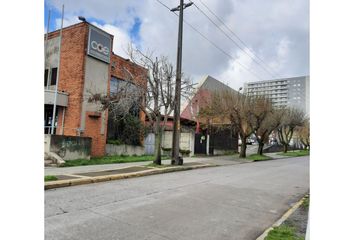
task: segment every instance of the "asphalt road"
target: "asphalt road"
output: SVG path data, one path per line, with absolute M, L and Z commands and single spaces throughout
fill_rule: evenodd
M 68 240 L 72 239 L 93 240 L 128 240 L 147 239 L 161 240 L 165 239 L 192 240 L 198 239 L 205 240 L 233 239 L 242 240 L 250 240 L 255 239 L 268 227 L 274 222 L 309 190 L 309 157 L 304 157 L 233 165 L 143 177 L 49 190 L 45 191 L 45 239 Z

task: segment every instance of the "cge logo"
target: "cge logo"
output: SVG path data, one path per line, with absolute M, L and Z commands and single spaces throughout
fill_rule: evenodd
M 97 50 L 97 51 L 106 55 L 109 55 L 109 48 L 107 47 L 102 45 L 101 43 L 97 43 L 96 41 L 92 41 L 91 44 L 92 49 Z

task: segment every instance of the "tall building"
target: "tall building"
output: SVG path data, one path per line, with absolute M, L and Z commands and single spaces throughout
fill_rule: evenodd
M 250 96 L 263 95 L 271 99 L 273 106 L 278 107 L 294 107 L 299 109 L 305 112 L 309 117 L 309 102 L 310 98 L 309 93 L 309 76 L 301 76 L 297 77 L 278 79 L 261 81 L 253 82 L 249 82 L 244 84 L 244 93 L 250 95 Z
M 100 94 L 107 95 L 112 92 L 117 84 L 122 81 L 128 81 L 123 69 L 127 69 L 130 73 L 137 73 L 142 76 L 136 80 L 139 85 L 146 86 L 146 69 L 133 63 L 128 60 L 114 54 L 112 50 L 113 40 L 113 35 L 102 30 L 87 22 L 83 22 L 63 28 L 60 42 L 60 30 L 48 33 L 48 39 L 45 43 L 45 53 L 44 92 L 45 97 L 44 116 L 44 125 L 45 133 L 50 133 L 54 106 L 56 106 L 55 122 L 54 127 L 54 135 L 74 136 L 87 137 L 92 138 L 91 156 L 100 156 L 105 155 L 105 150 L 107 135 L 109 135 L 108 126 L 108 110 L 101 111 L 101 106 L 87 100 L 93 94 Z M 144 114 L 140 111 L 140 117 L 143 121 L 145 118 Z

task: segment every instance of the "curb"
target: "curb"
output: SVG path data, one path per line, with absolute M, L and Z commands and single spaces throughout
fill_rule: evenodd
M 188 166 L 184 167 L 184 166 L 180 167 L 180 166 L 165 168 L 155 168 L 138 172 L 118 174 L 109 175 L 92 177 L 83 177 L 79 179 L 61 180 L 45 182 L 44 188 L 45 190 L 57 188 L 88 184 L 116 180 L 145 176 L 152 175 L 167 173 L 181 171 L 192 170 L 201 168 L 212 167 L 216 167 L 220 165 L 212 164 L 201 164 L 203 165 Z
M 288 210 L 283 214 L 281 218 L 280 218 L 270 227 L 265 230 L 256 240 L 264 240 L 266 236 L 267 238 L 268 233 L 276 227 L 280 226 L 284 221 L 288 219 L 291 214 L 293 213 L 300 207 L 304 200 L 308 195 L 307 193 L 304 197 L 303 197 Z

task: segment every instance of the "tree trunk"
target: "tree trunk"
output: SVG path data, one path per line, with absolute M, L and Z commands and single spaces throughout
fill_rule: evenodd
M 286 153 L 287 153 L 288 149 L 288 144 L 283 144 L 283 152 Z
M 161 134 L 160 132 L 162 131 L 157 131 L 159 132 L 155 133 L 155 159 L 153 163 L 159 165 L 161 165 L 161 137 L 162 139 Z
M 241 149 L 239 157 L 242 158 L 246 158 L 246 147 L 247 149 L 246 141 L 247 137 L 245 137 L 241 136 L 242 146 L 241 144 Z
M 258 155 L 262 155 L 263 154 L 263 150 L 264 144 L 263 142 L 259 142 L 259 144 L 257 152 Z
M 155 127 L 154 131 L 155 137 L 155 145 L 154 143 L 155 148 L 154 155 L 155 155 L 155 159 L 153 163 L 159 165 L 161 165 L 161 146 L 162 130 L 160 124 L 160 117 L 158 116 L 155 122 Z

